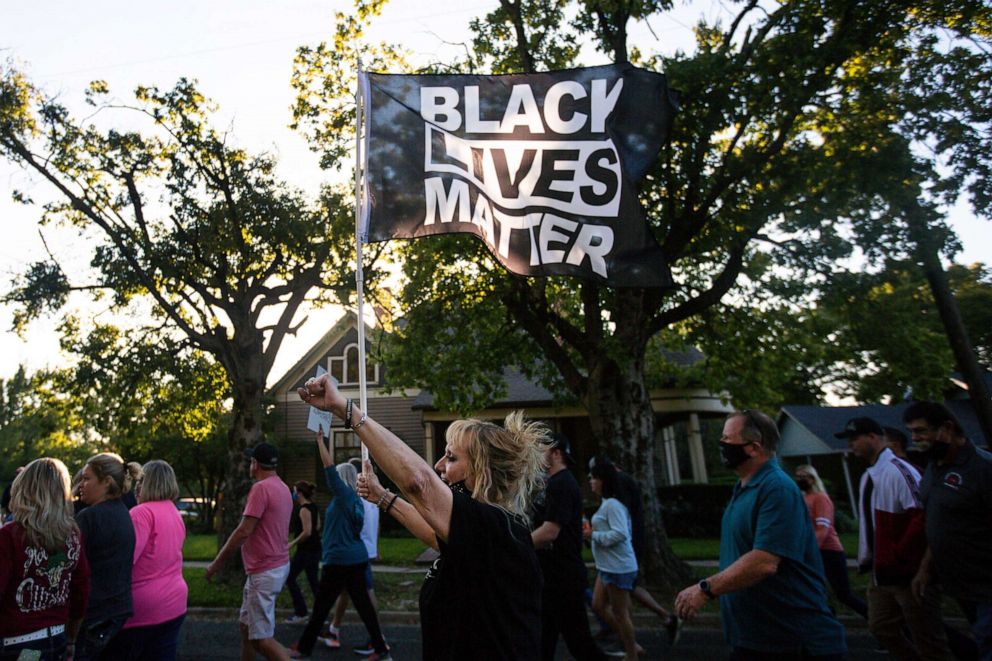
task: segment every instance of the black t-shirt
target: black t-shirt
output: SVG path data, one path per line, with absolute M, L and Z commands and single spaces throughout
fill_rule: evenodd
M 540 659 L 541 619 L 541 574 L 528 528 L 499 508 L 475 501 L 469 495 L 455 491 L 454 495 L 448 543 L 438 540 L 441 554 L 427 573 L 420 595 L 420 609 L 422 628 L 423 658 L 430 661 L 454 659 L 523 661 Z
M 637 481 L 626 472 L 618 471 L 617 478 L 617 489 L 616 498 L 628 509 L 632 525 L 632 545 L 639 562 L 642 557 L 645 541 L 644 534 L 644 514 L 641 496 L 641 489 Z
M 981 603 L 992 601 L 992 453 L 975 447 L 969 440 L 959 451 L 953 462 L 940 465 L 930 463 L 920 484 L 920 496 L 925 512 L 927 537 L 933 556 L 938 578 L 948 595 Z
M 132 614 L 131 571 L 135 542 L 134 528 L 127 508 L 118 497 L 85 508 L 77 514 L 76 521 L 82 533 L 83 542 L 91 573 L 91 588 L 88 606 L 84 619 L 88 624 L 119 616 Z
M 545 579 L 550 583 L 560 578 L 580 576 L 585 577 L 585 567 L 581 558 L 582 542 L 581 520 L 582 516 L 582 497 L 578 482 L 569 470 L 564 469 L 549 477 L 544 492 L 535 509 L 535 528 L 548 521 L 558 524 L 561 528 L 558 536 L 549 548 L 538 550 L 537 554 Z
M 300 515 L 300 509 L 306 509 L 309 511 L 311 525 L 310 536 L 296 547 L 298 551 L 311 551 L 320 550 L 321 546 L 321 539 L 318 533 L 318 528 L 319 516 L 317 507 L 312 503 L 307 503 L 294 509 L 292 519 L 291 517 L 290 532 L 291 538 L 295 539 L 302 531 L 302 521 Z

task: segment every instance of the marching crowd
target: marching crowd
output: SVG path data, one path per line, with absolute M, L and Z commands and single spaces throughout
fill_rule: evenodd
M 568 439 L 514 412 L 500 425 L 470 418 L 449 425 L 443 457 L 433 466 L 339 391 L 326 375 L 299 388 L 301 400 L 340 417 L 400 493 L 385 489 L 368 462 L 335 464 L 321 434 L 315 439 L 331 499 L 322 517 L 314 501 L 315 485 L 301 480 L 289 488 L 278 475 L 278 449 L 265 442 L 247 451 L 253 483 L 240 522 L 205 571 L 210 581 L 234 553 L 241 553 L 246 576 L 240 613 L 241 658 L 309 658 L 316 646 L 341 647 L 338 625 L 350 599 L 369 635 L 355 651 L 374 661 L 392 658 L 377 615 L 371 568 L 380 516 L 389 516 L 438 553 L 419 594 L 424 659 L 552 659 L 560 637 L 575 659 L 640 658 L 630 610 L 635 601 L 655 613 L 673 645 L 683 624 L 711 601 L 719 600 L 724 633 L 735 660 L 840 659 L 847 657 L 844 629 L 829 606 L 827 591 L 868 621 L 870 631 L 894 659 L 992 659 L 992 455 L 970 442 L 948 408 L 923 401 L 906 408 L 904 421 L 912 439 L 869 418 L 854 418 L 837 435 L 869 466 L 860 483 L 858 564 L 871 577 L 865 600 L 852 592 L 846 557 L 834 526 L 834 507 L 815 468 L 801 464 L 790 477 L 775 458 L 779 432 L 771 418 L 754 410 L 729 415 L 719 445 L 723 462 L 739 476 L 722 520 L 719 571 L 678 593 L 670 613 L 638 581 L 645 546 L 644 517 L 638 483 L 603 455 L 589 463 L 589 487 L 602 501 L 590 522 L 584 522 L 581 489 L 570 467 L 575 462 Z M 91 457 L 71 482 L 66 465 L 54 458 L 35 459 L 17 474 L 4 507 L 10 521 L 0 529 L 0 658 L 91 659 L 175 659 L 189 591 L 181 573 L 185 525 L 174 504 L 180 493 L 173 469 L 163 461 L 127 465 L 117 454 L 103 453 Z M 287 649 L 275 640 L 275 599 L 287 584 L 294 604 L 290 623 L 306 623 L 298 640 Z M 940 605 L 945 595 L 956 599 L 973 627 L 970 637 L 944 624 Z M 623 650 L 604 652 L 592 635 L 586 613 L 587 602 L 603 626 L 617 635 Z M 597 573 L 590 591 L 581 553 L 584 541 L 591 544 Z M 315 598 L 310 611 L 296 581 L 303 573 Z

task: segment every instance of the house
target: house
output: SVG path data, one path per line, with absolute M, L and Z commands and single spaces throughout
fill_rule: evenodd
M 345 396 L 359 399 L 359 378 L 357 317 L 349 312 L 337 323 L 269 389 L 269 396 L 275 400 L 277 425 L 274 436 L 284 458 L 280 472 L 288 484 L 303 479 L 324 486 L 312 433 L 305 428 L 310 407 L 300 400 L 295 391 L 322 366 L 337 379 Z M 684 481 L 707 482 L 713 470 L 721 470 L 716 446 L 725 416 L 732 410 L 727 397 L 698 387 L 685 387 L 672 383 L 651 393 L 652 405 L 656 415 L 659 450 L 654 462 L 662 484 L 678 484 Z M 399 436 L 432 465 L 443 454 L 445 430 L 460 415 L 435 407 L 432 393 L 413 389 L 386 393 L 388 366 L 367 363 L 367 391 L 369 415 Z M 473 416 L 499 422 L 512 410 L 523 409 L 529 418 L 540 419 L 572 440 L 574 454 L 583 463 L 596 452 L 598 445 L 590 430 L 587 412 L 580 406 L 556 403 L 551 393 L 509 366 L 503 370 L 507 395 Z M 332 421 L 332 452 L 336 463 L 361 454 L 358 438 L 337 419 Z M 665 359 L 686 367 L 704 358 L 698 350 L 665 353 Z M 374 333 L 368 332 L 368 342 L 373 342 Z
M 843 429 L 847 421 L 855 417 L 871 417 L 881 424 L 903 430 L 902 413 L 910 404 L 901 403 L 894 405 L 873 404 L 869 405 L 834 407 L 808 405 L 804 406 L 786 406 L 782 408 L 777 420 L 780 436 L 778 454 L 786 465 L 793 467 L 801 463 L 812 464 L 826 481 L 836 487 L 830 491 L 836 496 L 843 494 L 853 513 L 857 516 L 857 486 L 866 467 L 862 461 L 851 457 L 846 439 L 837 439 L 834 434 Z M 981 443 L 983 436 L 971 402 L 956 396 L 952 387 L 944 403 L 960 421 L 968 437 Z

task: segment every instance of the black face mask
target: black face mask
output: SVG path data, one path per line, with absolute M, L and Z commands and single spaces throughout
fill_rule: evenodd
M 752 443 L 738 444 L 732 444 L 721 442 L 719 443 L 722 462 L 724 466 L 731 469 L 735 468 L 749 459 L 744 447 Z
M 804 478 L 800 478 L 796 480 L 797 484 L 802 491 L 809 491 L 812 487 L 812 483 L 808 479 Z
M 948 454 L 951 448 L 951 445 L 947 443 L 933 442 L 930 446 L 926 453 L 930 461 L 942 461 Z

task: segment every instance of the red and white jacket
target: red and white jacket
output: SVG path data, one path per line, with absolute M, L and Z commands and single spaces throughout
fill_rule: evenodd
M 858 563 L 863 570 L 871 568 L 876 585 L 907 585 L 918 569 L 927 545 L 925 533 L 924 515 L 918 492 L 920 476 L 915 467 L 894 455 L 887 447 L 878 456 L 874 464 L 862 475 L 859 494 L 859 540 Z M 869 476 L 873 482 L 870 505 L 874 524 L 874 554 L 870 551 L 867 536 L 867 523 L 863 515 L 866 484 Z

